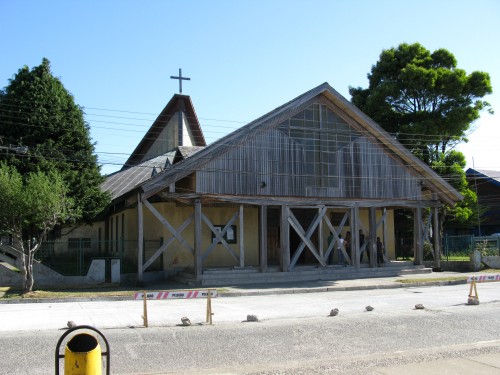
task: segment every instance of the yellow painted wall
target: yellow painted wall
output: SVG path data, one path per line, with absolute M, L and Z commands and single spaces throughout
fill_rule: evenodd
M 72 229 L 68 234 L 59 239 L 54 242 L 54 251 L 56 255 L 69 255 L 74 250 L 69 250 L 67 245 L 68 239 L 72 239 L 91 238 L 92 249 L 86 249 L 86 255 L 96 256 L 100 255 L 99 250 L 104 251 L 104 247 L 102 243 L 100 248 L 99 245 L 99 229 L 101 229 L 101 241 L 104 241 L 105 237 L 105 224 L 104 220 L 99 222 L 96 222 L 91 225 L 82 225 Z
M 244 207 L 244 241 L 245 265 L 259 265 L 258 238 L 258 208 Z M 194 255 L 176 238 L 169 246 L 167 250 L 163 255 L 164 270 L 171 269 L 175 267 L 194 267 Z M 169 222 L 171 226 L 177 229 L 194 213 L 194 206 L 184 206 L 169 202 L 153 203 L 156 210 Z M 125 210 L 125 256 L 136 261 L 137 253 L 137 238 L 138 234 L 137 223 L 137 208 Z M 147 207 L 143 205 L 144 235 L 144 240 L 159 240 L 163 237 L 164 242 L 173 236 L 168 229 L 151 213 Z M 228 266 L 239 266 L 239 262 L 236 261 L 222 244 L 217 244 L 203 263 L 203 267 Z M 202 207 L 202 213 L 209 218 L 213 225 L 225 225 L 239 209 L 239 207 Z M 211 231 L 206 224 L 202 221 L 202 246 L 204 254 L 212 242 Z M 191 222 L 181 234 L 185 241 L 194 249 L 194 222 Z M 233 224 L 236 228 L 237 244 L 228 244 L 235 254 L 239 255 L 240 234 L 239 219 Z M 119 228 L 121 228 L 121 213 L 113 216 L 113 222 L 119 216 Z M 147 258 L 155 252 L 151 247 L 150 251 L 146 251 Z M 114 229 L 116 224 L 113 224 Z

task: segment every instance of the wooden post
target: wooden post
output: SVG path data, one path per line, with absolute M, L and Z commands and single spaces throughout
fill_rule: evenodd
M 137 240 L 138 242 L 137 246 L 138 250 L 138 271 L 137 280 L 138 284 L 141 284 L 143 280 L 143 268 L 144 250 L 143 245 L 144 241 L 143 234 L 143 214 L 142 199 L 142 195 L 138 192 L 137 200 L 138 222 L 138 236 Z
M 422 229 L 422 207 L 418 207 L 414 209 L 414 265 L 421 265 L 423 260 L 423 252 Z
M 377 238 L 376 208 L 371 206 L 369 209 L 369 237 L 368 235 L 369 246 L 368 250 L 370 254 L 370 267 L 377 267 L 377 259 L 376 236 Z
M 213 315 L 211 301 L 211 289 L 208 289 L 207 302 L 207 303 L 206 322 L 212 325 L 212 317 Z
M 144 326 L 147 327 L 148 327 L 148 323 L 147 306 L 147 295 L 146 291 L 143 291 L 143 315 L 142 317 L 144 322 Z
M 434 248 L 435 262 L 435 266 L 438 270 L 442 267 L 440 265 L 441 249 L 441 240 L 439 224 L 439 207 L 433 207 L 433 224 Z
M 351 245 L 352 263 L 355 268 L 360 268 L 360 264 L 359 231 L 359 207 L 355 207 L 351 208 L 350 213 L 350 218 L 351 240 Z
M 323 218 L 321 218 L 319 223 L 318 226 L 319 240 L 318 249 L 319 255 L 321 259 L 324 259 L 324 242 L 323 223 Z M 318 215 L 321 215 L 322 211 L 322 210 L 324 206 L 320 206 L 318 209 Z M 328 261 L 325 261 L 326 265 L 328 265 Z
M 239 208 L 239 254 L 240 266 L 242 269 L 245 265 L 244 241 L 244 211 L 242 203 Z
M 282 271 L 287 273 L 290 263 L 290 254 L 289 231 L 289 224 L 288 220 L 289 214 L 289 207 L 285 205 L 282 205 L 281 210 L 281 228 L 280 240 L 282 263 Z
M 382 224 L 383 228 L 383 242 L 382 240 L 384 247 L 384 261 L 387 262 L 389 261 L 388 256 L 387 244 L 388 238 L 388 230 L 387 219 L 388 215 L 387 210 L 384 206 L 383 211 L 383 220 Z
M 195 200 L 194 227 L 194 270 L 196 281 L 202 274 L 202 242 L 201 237 L 202 229 L 201 231 L 202 219 L 202 215 L 201 204 L 200 200 Z
M 267 260 L 268 262 L 267 255 L 267 206 L 263 205 L 260 208 L 259 214 L 260 218 L 259 223 L 260 227 L 259 234 L 259 240 L 260 262 L 260 272 L 267 272 Z

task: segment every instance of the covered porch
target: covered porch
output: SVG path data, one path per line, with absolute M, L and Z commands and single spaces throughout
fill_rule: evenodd
M 180 250 L 189 254 L 191 262 L 177 272 L 172 277 L 187 284 L 198 285 L 221 285 L 235 283 L 264 283 L 394 276 L 411 273 L 432 272 L 423 266 L 423 256 L 424 242 L 430 246 L 435 258 L 439 260 L 440 248 L 438 210 L 439 204 L 438 200 L 394 202 L 367 200 L 335 201 L 302 198 L 299 202 L 289 197 L 255 198 L 233 196 L 185 195 L 162 192 L 161 200 L 180 202 L 189 211 L 180 225 L 172 224 L 169 215 L 160 212 L 150 201 L 158 202 L 141 194 L 137 194 L 138 265 L 137 280 L 142 283 L 149 266 L 161 255 Z M 412 209 L 414 234 L 413 249 L 414 261 L 395 261 L 395 236 L 391 213 L 396 208 Z M 144 209 L 151 213 L 168 233 L 162 245 L 147 260 L 144 254 Z M 385 251 L 383 268 L 377 264 L 377 237 L 381 238 Z M 226 221 L 213 220 L 214 209 L 227 212 Z M 350 231 L 349 246 L 342 246 L 340 237 Z M 231 261 L 216 263 L 217 256 L 222 253 Z M 340 256 L 346 261 L 345 267 L 334 260 Z

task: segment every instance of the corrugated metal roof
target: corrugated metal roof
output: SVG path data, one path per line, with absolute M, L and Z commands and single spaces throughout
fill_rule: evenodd
M 144 162 L 128 169 L 122 170 L 108 176 L 101 187 L 103 190 L 111 193 L 113 199 L 125 194 L 152 177 L 153 169 L 159 172 L 163 170 L 168 159 L 172 164 L 176 151 L 174 150 Z
M 204 148 L 197 146 L 181 146 L 164 154 L 143 162 L 138 165 L 119 171 L 108 176 L 101 187 L 103 190 L 112 193 L 112 199 L 117 198 L 129 192 L 141 184 L 155 177 L 165 171 L 167 160 L 170 166 L 177 162 L 188 158 Z

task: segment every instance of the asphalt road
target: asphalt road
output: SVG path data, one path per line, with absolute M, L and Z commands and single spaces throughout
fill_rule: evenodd
M 463 356 L 500 355 L 500 283 L 479 285 L 480 306 L 466 306 L 468 285 L 342 292 L 310 293 L 306 294 L 224 298 L 213 300 L 214 326 L 204 325 L 204 301 L 170 301 L 149 306 L 154 327 L 142 328 L 136 301 L 15 305 L 0 305 L 0 322 L 2 354 L 0 372 L 4 374 L 49 374 L 54 372 L 54 354 L 57 341 L 64 332 L 63 327 L 67 320 L 73 319 L 79 324 L 92 323 L 74 318 L 81 311 L 95 323 L 115 320 L 116 324 L 103 325 L 95 324 L 110 342 L 111 368 L 113 374 L 324 374 L 381 374 L 384 368 L 411 363 L 427 363 L 435 359 L 454 360 Z M 50 315 L 60 320 L 59 327 L 44 329 L 19 329 L 23 320 L 37 321 Z M 180 327 L 180 316 L 188 315 L 194 324 L 189 327 Z M 260 320 L 257 324 L 244 321 L 247 314 L 256 314 Z M 339 307 L 339 315 L 335 317 L 328 316 L 330 309 Z M 413 307 L 421 302 L 426 308 L 418 311 Z M 367 303 L 376 308 L 370 312 L 364 311 Z M 487 373 L 493 374 L 499 369 L 492 367 Z M 127 321 L 129 314 L 134 321 Z

